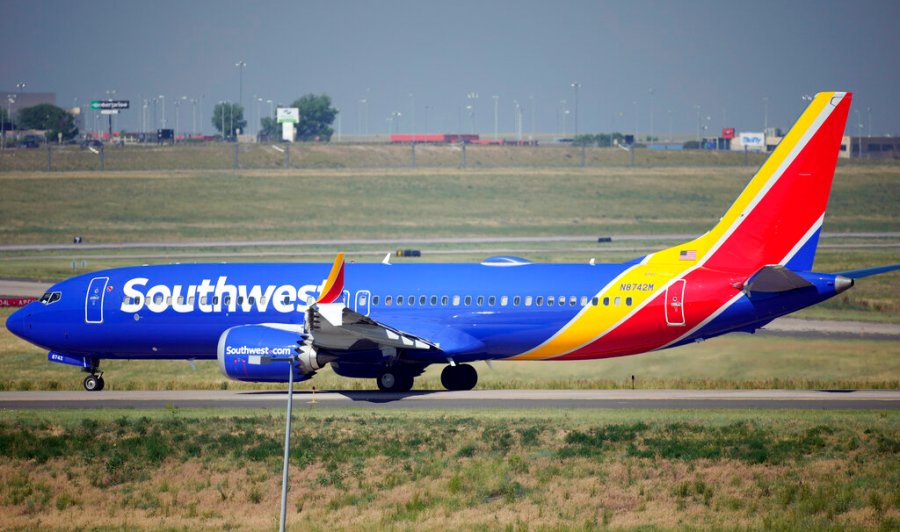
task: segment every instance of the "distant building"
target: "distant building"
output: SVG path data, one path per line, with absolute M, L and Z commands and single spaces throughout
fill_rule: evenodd
M 882 136 L 865 137 L 843 136 L 839 157 L 844 158 L 860 158 L 858 157 L 877 159 L 900 159 L 900 137 Z

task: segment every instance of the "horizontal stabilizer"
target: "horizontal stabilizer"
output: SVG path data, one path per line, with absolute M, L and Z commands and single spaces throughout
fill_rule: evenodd
M 893 271 L 900 269 L 900 263 L 891 265 L 862 269 L 840 272 L 835 275 L 843 276 L 852 279 L 858 279 L 874 275 L 876 275 Z
M 755 292 L 764 293 L 778 293 L 813 286 L 811 283 L 794 272 L 780 265 L 769 265 L 763 267 L 752 276 L 745 285 L 744 291 L 749 295 Z

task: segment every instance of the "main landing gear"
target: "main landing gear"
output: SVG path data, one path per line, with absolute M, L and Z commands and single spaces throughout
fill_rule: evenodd
M 376 378 L 378 389 L 385 392 L 395 392 L 400 393 L 409 391 L 413 387 L 414 379 L 411 373 L 399 367 L 392 367 L 387 369 Z
M 441 384 L 448 390 L 454 391 L 471 390 L 477 384 L 478 376 L 475 368 L 467 364 L 459 364 L 455 365 L 449 365 L 444 368 L 441 374 Z

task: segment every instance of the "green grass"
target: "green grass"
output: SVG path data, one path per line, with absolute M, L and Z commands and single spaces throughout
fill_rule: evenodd
M 30 174 L 0 174 L 0 243 L 68 243 L 76 233 L 90 242 L 241 240 L 550 235 L 596 235 L 650 233 L 702 233 L 715 223 L 746 184 L 752 172 L 740 167 L 689 168 L 587 169 L 532 169 L 341 171 L 317 170 L 281 172 L 198 172 Z M 825 231 L 900 231 L 895 205 L 900 199 L 900 165 L 839 167 Z
M 467 412 L 373 411 L 352 407 L 338 411 L 296 410 L 294 422 L 288 519 L 291 525 L 320 530 L 339 528 L 463 529 L 506 528 L 586 529 L 617 528 L 896 528 L 900 514 L 900 460 L 900 416 L 893 412 L 749 411 L 516 411 L 476 410 Z M 279 410 L 249 415 L 232 411 L 166 409 L 146 411 L 118 410 L 2 411 L 0 416 L 0 507 L 7 529 L 31 527 L 37 518 L 48 529 L 91 526 L 207 529 L 272 527 L 278 512 L 284 418 Z

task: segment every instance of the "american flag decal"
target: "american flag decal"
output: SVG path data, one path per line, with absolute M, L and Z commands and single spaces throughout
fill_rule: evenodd
M 696 260 L 697 256 L 696 250 L 682 250 L 679 254 L 679 259 L 682 260 L 692 261 Z

